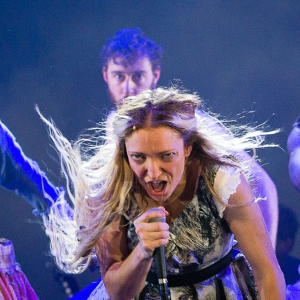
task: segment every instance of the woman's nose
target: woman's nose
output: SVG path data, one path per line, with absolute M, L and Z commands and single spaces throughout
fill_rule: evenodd
M 161 173 L 161 169 L 158 163 L 154 160 L 148 160 L 147 165 L 147 175 L 153 180 L 158 179 L 162 172 Z

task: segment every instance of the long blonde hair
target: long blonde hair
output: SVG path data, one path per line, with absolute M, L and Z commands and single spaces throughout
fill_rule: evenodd
M 238 166 L 245 174 L 249 169 L 249 163 L 239 159 L 239 151 L 264 147 L 263 143 L 265 134 L 271 134 L 276 131 L 266 133 L 257 129 L 246 126 L 236 126 L 229 128 L 216 118 L 201 109 L 201 99 L 195 94 L 188 94 L 180 91 L 175 88 L 158 88 L 154 90 L 147 90 L 138 95 L 124 99 L 122 104 L 118 107 L 112 121 L 112 128 L 107 128 L 102 123 L 93 135 L 87 135 L 72 144 L 66 139 L 62 135 L 52 122 L 47 120 L 41 115 L 42 120 L 47 124 L 53 141 L 61 158 L 62 171 L 67 180 L 67 191 L 74 207 L 74 213 L 70 218 L 70 213 L 63 210 L 65 199 L 63 194 L 50 210 L 49 217 L 45 221 L 47 232 L 51 240 L 51 251 L 54 256 L 59 267 L 66 272 L 75 273 L 82 272 L 88 266 L 91 255 L 91 251 L 101 236 L 115 219 L 129 208 L 130 201 L 135 201 L 132 196 L 137 184 L 126 157 L 125 140 L 132 132 L 146 126 L 151 127 L 167 126 L 180 134 L 185 144 L 194 146 L 190 157 L 200 159 L 202 166 L 202 174 L 205 178 L 206 171 L 215 165 L 225 164 Z M 113 134 L 108 137 L 104 134 L 107 129 Z

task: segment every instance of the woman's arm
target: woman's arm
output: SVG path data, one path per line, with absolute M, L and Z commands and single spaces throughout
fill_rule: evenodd
M 285 299 L 285 290 L 286 290 L 284 278 L 277 261 L 259 206 L 255 203 L 253 203 L 253 195 L 250 187 L 242 175 L 241 177 L 241 182 L 239 185 L 235 194 L 231 195 L 228 203 L 234 206 L 227 206 L 224 212 L 224 216 L 236 238 L 242 250 L 249 262 L 253 270 L 256 282 L 258 287 L 259 295 L 261 300 L 269 299 L 276 300 L 281 300 Z M 238 206 L 235 204 L 242 204 L 247 202 L 248 204 Z
M 257 202 L 260 208 L 272 243 L 274 250 L 276 247 L 276 243 L 278 223 L 278 197 L 277 190 L 276 186 L 273 181 L 269 175 L 257 161 L 254 161 L 251 167 L 251 172 L 253 175 L 253 182 L 251 183 L 251 187 L 254 193 L 255 198 L 264 198 L 265 200 Z M 252 160 L 252 157 L 245 151 L 240 154 L 243 155 L 245 159 Z
M 261 211 L 272 243 L 273 249 L 277 248 L 276 247 L 276 243 L 278 224 L 278 197 L 276 185 L 266 171 L 256 162 L 253 165 L 252 169 L 255 175 L 255 189 L 254 196 L 257 198 L 261 197 L 266 199 L 257 203 Z
M 145 212 L 134 221 L 135 228 L 140 241 L 131 253 L 128 254 L 126 235 L 126 228 L 124 224 L 118 223 L 113 224 L 109 231 L 103 235 L 96 247 L 96 251 L 100 266 L 103 280 L 107 292 L 112 299 L 120 299 L 124 300 L 133 298 L 141 292 L 145 285 L 146 278 L 150 268 L 153 258 L 152 256 L 155 248 L 168 244 L 169 228 L 169 224 L 162 222 L 148 223 L 151 218 L 159 218 L 168 214 L 162 207 L 160 207 L 163 211 L 159 211 Z

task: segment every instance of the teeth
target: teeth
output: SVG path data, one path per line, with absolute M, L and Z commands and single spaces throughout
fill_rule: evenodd
M 163 190 L 164 186 L 164 181 L 152 181 L 151 184 L 152 188 L 156 191 L 158 191 L 158 192 Z

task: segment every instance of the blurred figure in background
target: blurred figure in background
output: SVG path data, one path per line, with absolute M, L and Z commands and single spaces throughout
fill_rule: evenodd
M 280 266 L 285 276 L 286 284 L 295 284 L 300 278 L 299 271 L 300 263 L 300 259 L 297 258 L 291 255 L 290 254 L 294 246 L 296 237 L 298 231 L 299 225 L 296 215 L 292 209 L 281 204 L 279 206 L 279 221 L 277 238 L 276 251 L 277 258 Z
M 38 298 L 30 284 L 27 278 L 21 269 L 20 265 L 16 261 L 13 243 L 9 240 L 0 237 L 0 299 L 9 300 L 38 300 Z
M 292 249 L 294 244 L 296 235 L 299 225 L 294 212 L 287 208 L 280 208 L 280 212 L 283 211 L 282 215 L 286 215 L 285 220 L 279 222 L 278 235 L 278 245 L 277 256 L 283 272 L 286 278 L 287 288 L 287 300 L 300 299 L 300 275 L 299 259 L 289 255 L 289 253 Z M 290 155 L 288 169 L 291 182 L 295 189 L 300 192 L 300 115 L 293 124 L 293 128 L 289 135 L 287 142 L 287 148 Z M 284 229 L 287 233 L 287 237 L 282 237 L 282 241 L 279 241 L 279 236 L 284 233 Z M 285 227 L 289 227 L 289 229 L 285 229 Z
M 292 131 L 290 132 L 287 143 L 287 148 L 290 155 L 289 162 L 289 171 L 290 179 L 294 187 L 300 192 L 300 115 L 297 120 L 294 122 Z

